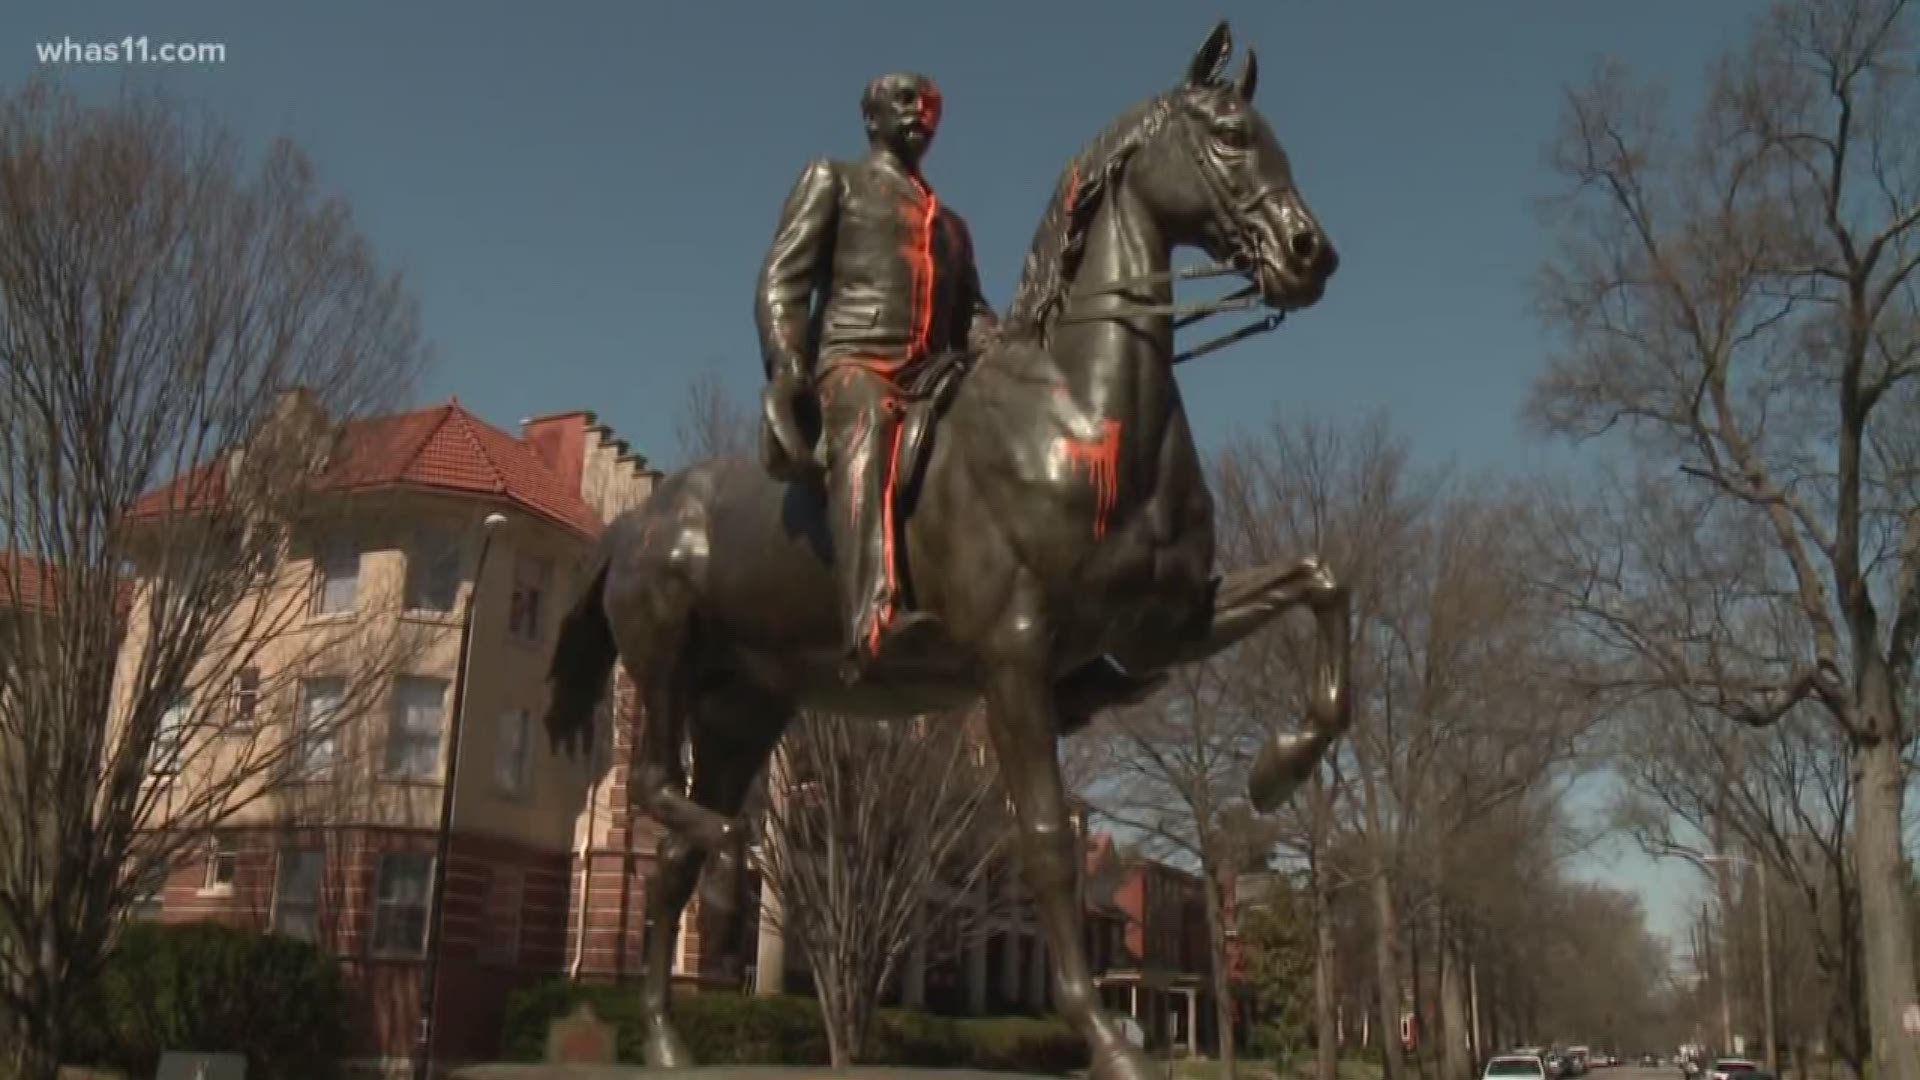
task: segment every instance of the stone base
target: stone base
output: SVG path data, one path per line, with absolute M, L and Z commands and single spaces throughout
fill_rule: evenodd
M 844 1069 L 816 1066 L 763 1066 L 757 1065 L 717 1066 L 665 1071 L 641 1066 L 611 1065 L 486 1064 L 467 1066 L 452 1071 L 453 1080 L 1059 1080 L 1025 1074 L 946 1069 L 904 1068 L 889 1066 L 860 1066 Z

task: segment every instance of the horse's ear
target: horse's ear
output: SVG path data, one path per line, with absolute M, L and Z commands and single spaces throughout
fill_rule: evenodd
M 1242 70 L 1235 83 L 1235 91 L 1244 102 L 1251 103 L 1253 99 L 1258 80 L 1258 67 L 1256 55 L 1253 49 L 1249 48 L 1243 59 Z
M 1232 48 L 1231 30 L 1227 21 L 1222 19 L 1215 27 L 1196 53 L 1190 65 L 1186 80 L 1188 87 L 1199 88 L 1218 86 Z

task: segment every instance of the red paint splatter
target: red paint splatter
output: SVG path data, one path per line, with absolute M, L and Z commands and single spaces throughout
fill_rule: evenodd
M 1095 442 L 1063 437 L 1058 439 L 1056 445 L 1059 453 L 1076 472 L 1084 468 L 1095 491 L 1096 509 L 1093 532 L 1096 539 L 1103 538 L 1107 531 L 1111 514 L 1117 502 L 1119 453 L 1121 444 L 1122 423 L 1116 419 L 1102 420 L 1102 437 Z
M 905 359 L 911 360 L 925 354 L 932 324 L 935 271 L 933 251 L 934 230 L 939 210 L 938 200 L 928 186 L 919 177 L 908 177 L 924 199 L 920 208 L 909 207 L 909 241 L 903 254 L 909 262 L 912 278 L 912 334 Z
M 869 655 L 877 654 L 885 629 L 892 624 L 898 609 L 900 592 L 896 543 L 896 511 L 899 458 L 904 426 L 899 416 L 903 406 L 898 398 L 889 396 L 883 400 L 882 407 L 892 419 L 890 445 L 881 465 L 885 470 L 882 483 L 882 550 L 885 591 L 883 601 L 868 628 L 865 644 Z

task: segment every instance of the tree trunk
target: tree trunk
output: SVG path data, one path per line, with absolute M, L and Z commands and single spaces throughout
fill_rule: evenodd
M 1201 869 L 1204 885 L 1205 907 L 1215 1008 L 1218 1049 L 1219 1073 L 1223 1080 L 1236 1080 L 1235 1017 L 1225 923 L 1225 884 L 1221 876 L 1229 871 L 1204 865 Z
M 1333 923 L 1331 891 L 1322 873 L 1316 869 L 1312 876 L 1313 910 L 1316 931 L 1315 964 L 1315 1019 L 1317 1052 L 1315 1080 L 1337 1080 L 1340 1035 L 1335 1016 L 1335 998 L 1334 971 L 1337 960 L 1337 942 Z
M 1855 849 L 1861 898 L 1872 1070 L 1875 1080 L 1920 1080 L 1920 1007 L 1917 1003 L 1909 904 L 1909 871 L 1903 852 L 1903 800 L 1906 777 L 1898 743 L 1889 736 L 1858 745 L 1853 755 L 1858 789 Z M 1893 718 L 1892 691 L 1882 667 L 1876 680 L 1870 671 L 1862 708 Z M 1898 723 L 1884 723 L 1881 731 L 1899 731 Z
M 1440 955 L 1440 1031 L 1443 1042 L 1441 1057 L 1441 1073 L 1443 1080 L 1472 1080 L 1469 1009 L 1462 971 L 1463 964 L 1458 945 L 1443 916 L 1437 943 Z
M 1377 993 L 1381 1023 L 1380 1040 L 1385 1080 L 1407 1080 L 1406 1064 L 1400 1036 L 1401 998 L 1398 917 L 1392 882 L 1382 866 L 1377 865 L 1371 885 L 1374 903 L 1376 927 L 1375 940 Z

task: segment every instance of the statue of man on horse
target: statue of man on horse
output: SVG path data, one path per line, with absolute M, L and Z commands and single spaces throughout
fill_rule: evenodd
M 919 167 L 935 136 L 943 109 L 939 89 L 924 75 L 895 72 L 870 81 L 861 100 L 870 152 L 856 163 L 819 159 L 808 163 L 788 196 L 758 279 L 755 310 L 768 384 L 764 399 L 763 458 L 775 476 L 794 477 L 816 467 L 813 435 L 801 417 L 820 416 L 835 562 L 847 639 L 843 679 L 857 682 L 886 646 L 932 620 L 924 612 L 904 610 L 895 520 L 906 389 L 936 356 L 982 345 L 999 321 L 981 293 L 970 237 L 964 220 L 937 198 Z
M 1250 769 L 1247 804 L 1268 811 L 1304 782 L 1350 723 L 1348 592 L 1329 565 L 1313 554 L 1220 571 L 1210 494 L 1174 365 L 1260 331 L 1321 299 L 1339 258 L 1296 183 L 1289 157 L 1254 103 L 1258 69 L 1252 54 L 1229 76 L 1230 29 L 1219 23 L 1173 85 L 1125 110 L 1066 161 L 999 329 L 981 296 L 964 225 L 935 199 L 917 170 L 940 111 L 931 83 L 914 75 L 878 79 L 863 98 L 873 151 L 863 162 L 811 164 L 795 187 L 763 276 L 758 319 L 770 379 L 761 461 L 718 458 L 671 474 L 606 529 L 590 578 L 561 625 L 549 670 L 548 734 L 572 752 L 597 735 L 599 707 L 617 663 L 631 672 L 645 715 L 628 773 L 629 799 L 664 829 L 645 883 L 644 1057 L 658 1068 L 694 1063 L 672 1020 L 671 980 L 679 923 L 711 857 L 726 861 L 752 832 L 748 799 L 783 733 L 803 709 L 877 721 L 985 704 L 985 730 L 1017 822 L 1020 869 L 1047 941 L 1056 1011 L 1088 1044 L 1090 1080 L 1151 1080 L 1159 1073 L 1101 1004 L 1084 945 L 1078 850 L 1057 745 L 1064 734 L 1100 711 L 1135 699 L 1175 668 L 1217 655 L 1295 608 L 1312 613 L 1318 645 L 1299 727 L 1275 731 Z M 1257 323 L 1180 352 L 1174 334 L 1205 313 L 1258 306 L 1270 313 Z M 905 566 L 926 647 L 887 644 Z M 1239 294 L 1190 306 L 1175 302 L 1176 282 L 1213 276 L 1241 278 Z M 818 485 L 813 419 L 824 430 L 828 491 Z M 1173 254 L 1198 248 L 1211 264 L 1175 270 Z M 849 636 L 864 662 L 844 678 Z

